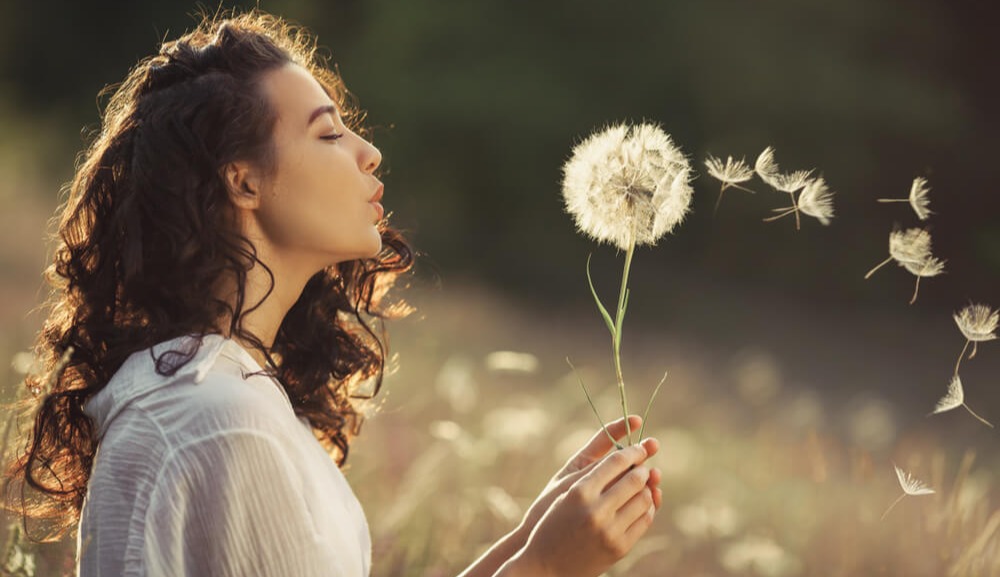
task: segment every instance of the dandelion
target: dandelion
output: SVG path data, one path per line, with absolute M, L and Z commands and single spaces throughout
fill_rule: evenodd
M 719 196 L 715 205 L 715 210 L 717 210 L 721 202 L 725 190 L 729 188 L 735 188 L 752 193 L 756 192 L 739 184 L 751 180 L 754 174 L 754 169 L 747 165 L 744 159 L 735 162 L 731 156 L 728 157 L 724 165 L 720 159 L 709 155 L 705 162 L 710 175 L 722 183 L 720 190 Z
M 909 202 L 914 211 L 920 220 L 927 220 L 932 213 L 928 208 L 929 202 L 928 196 L 930 189 L 926 179 L 922 177 L 918 177 L 913 180 L 910 192 L 909 197 L 905 199 L 899 199 L 881 198 L 876 200 L 881 203 L 900 202 Z
M 645 123 L 634 126 L 619 124 L 592 135 L 574 148 L 572 156 L 564 167 L 563 195 L 566 209 L 574 218 L 579 230 L 600 243 L 606 242 L 628 252 L 634 245 L 651 245 L 681 222 L 688 211 L 693 191 L 689 183 L 691 172 L 688 160 L 665 132 L 657 125 Z
M 929 257 L 924 261 L 919 263 L 917 262 L 904 261 L 901 263 L 903 267 L 916 276 L 915 289 L 910 301 L 911 306 L 916 301 L 918 294 L 920 279 L 924 277 L 931 277 L 943 274 L 945 261 L 933 257 Z
M 890 511 L 907 495 L 914 496 L 926 495 L 936 493 L 933 489 L 929 488 L 925 483 L 917 479 L 894 464 L 895 471 L 897 475 L 898 480 L 903 492 L 886 510 L 879 519 L 883 521 Z
M 821 176 L 807 180 L 798 198 L 797 206 L 775 209 L 780 214 L 764 219 L 765 222 L 772 221 L 798 211 L 818 219 L 824 225 L 829 225 L 834 213 L 832 199 L 833 192 L 829 190 L 825 181 Z
M 799 204 L 796 199 L 795 193 L 804 188 L 810 181 L 811 170 L 801 170 L 786 174 L 781 172 L 779 167 L 774 158 L 774 148 L 769 146 L 759 155 L 755 163 L 755 171 L 762 180 L 777 191 L 789 193 L 793 206 L 774 210 L 783 213 L 763 220 L 769 222 L 790 214 L 794 214 L 796 219 L 796 230 L 800 229 Z
M 976 413 L 965 403 L 963 386 L 960 377 L 956 374 L 952 378 L 945 396 L 940 399 L 931 414 L 936 414 L 948 411 L 959 407 L 963 407 L 974 417 L 981 422 L 992 428 L 994 427 L 991 423 Z
M 970 343 L 974 346 L 967 359 L 975 358 L 978 342 L 990 341 L 997 338 L 995 334 L 1000 318 L 1000 314 L 986 305 L 976 304 L 971 304 L 952 316 L 959 329 L 966 338 L 966 342 L 958 358 L 955 368 L 955 376 L 957 376 L 960 364 Z
M 653 245 L 682 221 L 688 211 L 693 191 L 690 185 L 691 169 L 686 157 L 667 134 L 657 125 L 645 123 L 637 125 L 617 124 L 592 135 L 574 148 L 572 156 L 565 164 L 562 191 L 566 209 L 573 217 L 578 229 L 598 242 L 611 244 L 626 252 L 616 312 L 614 320 L 598 296 L 591 279 L 588 259 L 587 276 L 590 289 L 598 309 L 611 334 L 613 358 L 623 415 L 626 419 L 628 443 L 632 442 L 628 421 L 628 407 L 620 361 L 621 332 L 628 299 L 628 278 L 635 247 L 642 244 Z
M 945 261 L 936 258 L 931 255 L 931 234 L 925 229 L 914 228 L 901 231 L 894 231 L 889 234 L 889 250 L 890 256 L 870 270 L 864 277 L 867 281 L 878 269 L 895 260 L 898 265 L 905 268 L 917 277 L 914 292 L 909 304 L 914 304 L 918 294 L 920 278 L 935 276 L 943 273 Z

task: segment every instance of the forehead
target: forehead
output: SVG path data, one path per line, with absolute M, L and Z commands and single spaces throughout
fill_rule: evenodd
M 305 128 L 313 111 L 322 106 L 335 105 L 321 85 L 309 71 L 296 64 L 288 64 L 280 68 L 270 71 L 262 77 L 261 86 L 276 114 L 278 123 L 286 125 L 300 125 Z

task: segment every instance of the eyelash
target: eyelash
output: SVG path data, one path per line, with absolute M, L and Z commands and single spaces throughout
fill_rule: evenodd
M 333 134 L 329 135 L 325 135 L 320 137 L 321 139 L 329 141 L 335 141 L 343 137 L 343 134 Z

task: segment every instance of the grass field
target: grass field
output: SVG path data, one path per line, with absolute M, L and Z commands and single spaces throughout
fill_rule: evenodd
M 898 385 L 881 392 L 861 384 L 834 388 L 829 382 L 854 381 L 859 371 L 884 381 L 893 369 L 910 379 L 940 364 L 946 374 L 957 350 L 933 358 L 919 342 L 909 353 L 926 364 L 899 367 L 876 329 L 865 332 L 871 341 L 859 343 L 825 317 L 823 336 L 799 337 L 792 319 L 757 337 L 753 331 L 763 325 L 746 316 L 738 323 L 743 334 L 715 347 L 681 322 L 667 332 L 638 321 L 626 327 L 623 349 L 625 372 L 634 410 L 640 410 L 665 369 L 670 374 L 650 414 L 648 432 L 661 440 L 663 448 L 655 463 L 664 472 L 665 503 L 648 537 L 609 574 L 619 576 L 854 576 L 859 575 L 1000 576 L 1000 456 L 996 433 L 961 412 L 925 417 L 938 392 L 921 384 L 905 394 Z M 593 310 L 547 309 L 509 300 L 494 290 L 479 285 L 446 282 L 441 289 L 417 289 L 410 297 L 419 310 L 412 318 L 391 324 L 391 347 L 398 355 L 362 434 L 353 447 L 347 473 L 368 514 L 375 545 L 374 576 L 453 575 L 516 522 L 551 473 L 597 428 L 596 420 L 564 358 L 571 356 L 607 420 L 617 411 L 608 339 Z M 4 252 L 6 302 L 0 355 L 9 360 L 29 345 L 32 319 L 23 313 L 37 302 L 37 276 L 45 250 Z M 32 549 L 35 576 L 57 575 L 72 554 L 72 543 Z M 893 471 L 894 462 L 935 488 L 934 495 L 904 498 L 882 522 L 879 517 L 902 492 Z M 970 365 L 984 388 L 995 373 L 994 351 L 985 347 Z M 1000 414 L 995 392 L 969 402 L 994 423 Z M 13 574 L 26 560 L 8 547 L 2 574 Z M 25 226 L 41 226 L 44 210 L 21 212 Z M 7 400 L 20 375 L 12 367 L 5 372 Z M 705 308 L 725 305 L 709 291 L 701 291 Z M 894 325 L 909 335 L 917 330 L 901 320 Z M 22 234 L 11 219 L 3 235 Z M 24 278 L 7 274 L 16 260 Z M 850 314 L 836 313 L 843 323 L 851 322 Z M 868 357 L 857 350 L 875 347 Z

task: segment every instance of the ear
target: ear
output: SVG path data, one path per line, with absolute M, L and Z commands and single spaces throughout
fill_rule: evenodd
M 261 192 L 260 186 L 261 182 L 256 170 L 249 162 L 241 161 L 236 161 L 225 166 L 222 171 L 222 176 L 227 188 L 231 202 L 237 207 L 252 210 L 258 208 L 260 202 Z

